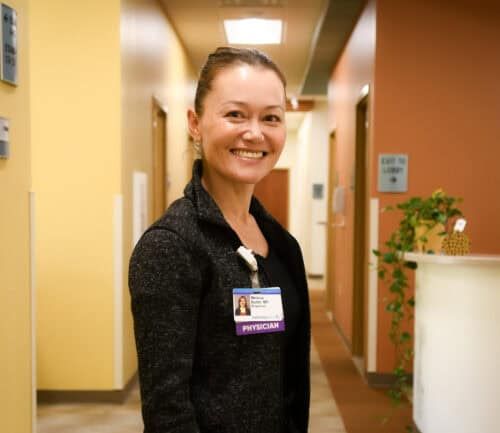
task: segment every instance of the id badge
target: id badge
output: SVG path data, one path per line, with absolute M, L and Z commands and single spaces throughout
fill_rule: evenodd
M 279 332 L 285 331 L 285 324 L 281 292 L 280 287 L 272 287 L 268 288 L 237 288 L 233 289 L 233 298 L 234 318 L 236 326 L 236 334 L 240 336 L 243 335 Z

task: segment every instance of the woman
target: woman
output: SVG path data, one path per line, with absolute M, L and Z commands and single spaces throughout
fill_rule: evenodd
M 184 197 L 173 203 L 162 218 L 148 229 L 136 246 L 130 262 L 129 281 L 138 354 L 143 416 L 146 433 L 306 433 L 308 429 L 310 321 L 307 285 L 302 256 L 297 241 L 269 215 L 252 195 L 255 186 L 275 165 L 283 148 L 286 136 L 285 119 L 286 101 L 284 76 L 269 58 L 256 50 L 220 48 L 211 54 L 201 72 L 195 98 L 195 109 L 188 112 L 188 123 L 191 134 L 202 155 L 193 165 L 193 178 L 184 191 Z M 233 289 L 254 287 L 255 274 L 261 287 L 279 287 L 286 329 L 249 335 L 236 335 L 233 305 Z M 259 269 L 252 274 L 237 250 L 243 245 L 255 253 Z
M 250 309 L 247 304 L 247 298 L 244 296 L 240 296 L 238 299 L 238 306 L 235 311 L 235 315 L 238 316 L 247 316 L 251 315 L 251 313 Z

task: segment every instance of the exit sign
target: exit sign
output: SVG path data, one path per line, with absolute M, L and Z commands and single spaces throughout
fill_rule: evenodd
M 379 163 L 378 167 L 379 171 L 378 182 L 378 192 L 406 192 L 408 189 L 408 154 L 379 154 Z

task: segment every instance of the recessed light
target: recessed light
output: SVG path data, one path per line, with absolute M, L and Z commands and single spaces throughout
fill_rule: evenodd
M 262 44 L 280 44 L 282 39 L 282 20 L 272 19 L 250 18 L 244 18 L 246 19 L 224 20 L 224 25 L 226 34 L 226 38 L 229 44 L 261 45 Z

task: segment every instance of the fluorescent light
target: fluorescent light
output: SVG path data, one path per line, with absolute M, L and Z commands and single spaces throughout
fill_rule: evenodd
M 247 19 L 228 20 L 224 20 L 224 24 L 227 40 L 229 44 L 243 44 L 248 45 L 271 44 L 280 44 L 282 37 L 282 21 L 275 19 L 245 18 Z
M 299 106 L 298 99 L 296 98 L 298 97 L 292 96 L 290 101 L 291 103 L 291 107 L 292 105 L 293 110 L 297 110 Z

